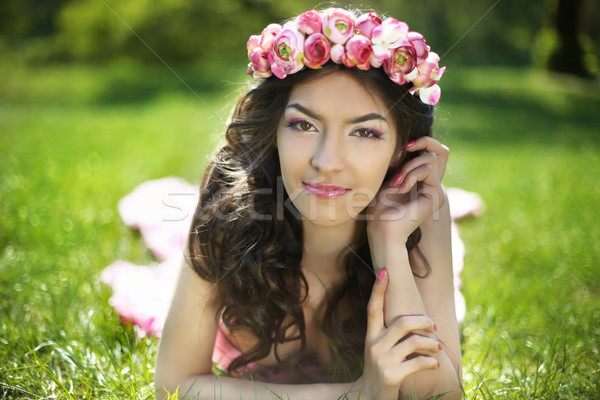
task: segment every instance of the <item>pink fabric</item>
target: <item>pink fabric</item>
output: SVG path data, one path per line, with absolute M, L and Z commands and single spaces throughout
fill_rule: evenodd
M 146 335 L 160 336 L 168 310 L 169 302 L 175 286 L 180 259 L 173 257 L 161 263 L 148 266 L 139 266 L 126 261 L 116 261 L 105 268 L 100 277 L 102 282 L 112 287 L 114 293 L 108 302 L 121 317 L 124 323 L 132 323 L 139 328 L 138 334 L 141 338 Z
M 179 254 L 185 243 L 187 232 L 191 223 L 196 205 L 199 199 L 199 189 L 180 178 L 174 177 L 168 177 L 157 180 L 150 180 L 139 185 L 133 192 L 121 199 L 118 205 L 119 212 L 126 225 L 139 230 L 147 246 L 159 260 L 166 260 Z
M 242 354 L 225 336 L 221 329 L 218 329 L 216 337 L 212 357 L 212 362 L 220 369 L 226 371 L 228 367 L 235 358 Z M 243 376 L 252 373 L 252 380 L 275 383 L 293 383 L 292 373 L 289 371 L 274 372 L 260 366 L 255 362 L 246 365 L 238 374 Z M 321 370 L 317 366 L 306 368 L 305 373 L 312 377 L 318 377 Z
M 125 323 L 132 323 L 139 327 L 139 336 L 150 335 L 160 336 L 174 287 L 189 226 L 199 197 L 197 188 L 180 178 L 168 177 L 143 183 L 119 202 L 119 212 L 124 222 L 132 228 L 139 229 L 146 244 L 161 263 L 145 266 L 139 266 L 126 261 L 116 261 L 105 268 L 101 275 L 101 280 L 114 290 L 109 302 Z M 484 209 L 483 200 L 476 194 L 453 188 L 448 188 L 451 215 L 453 220 L 480 215 Z M 460 290 L 462 283 L 460 276 L 463 266 L 465 248 L 458 232 L 458 227 L 452 223 L 452 241 L 456 313 L 459 321 L 464 320 L 466 305 Z M 222 338 L 217 337 L 217 343 L 213 357 L 220 358 L 219 365 L 227 365 L 235 358 L 232 344 L 224 343 Z
M 450 187 L 451 188 L 445 188 L 449 199 L 450 213 L 453 221 L 457 221 L 469 217 L 475 217 L 484 213 L 485 209 L 485 205 L 481 197 L 474 193 L 466 191 L 462 189 Z
M 216 337 L 212 357 L 213 362 L 221 367 L 225 369 L 229 366 L 234 359 L 241 355 L 241 353 L 225 336 L 219 328 Z M 255 365 L 248 365 L 249 370 L 253 370 L 255 367 Z
M 212 362 L 221 368 L 225 371 L 234 359 L 241 355 L 241 353 L 227 338 L 223 333 L 221 329 L 218 329 L 216 337 L 212 357 Z M 251 372 L 255 370 L 258 365 L 255 363 L 251 363 L 245 366 L 245 372 Z

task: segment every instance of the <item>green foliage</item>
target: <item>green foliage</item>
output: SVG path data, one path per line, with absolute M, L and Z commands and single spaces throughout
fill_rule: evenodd
M 175 0 L 87 0 L 47 2 L 42 7 L 25 0 L 7 0 L 0 8 L 0 49 L 13 58 L 30 64 L 72 60 L 94 62 L 125 58 L 141 63 L 158 62 L 158 56 L 170 64 L 187 62 L 220 63 L 233 61 L 237 64 L 246 57 L 245 46 L 249 35 L 259 33 L 269 23 L 283 21 L 311 8 L 324 8 L 332 3 L 303 0 L 222 0 L 215 2 Z M 366 3 L 343 0 L 335 3 L 340 6 L 372 9 L 408 22 L 412 29 L 422 32 L 434 50 L 440 54 L 446 64 L 477 64 L 528 65 L 536 48 L 535 38 L 542 27 L 552 27 L 554 7 L 551 1 L 490 0 L 486 2 L 433 0 L 425 2 L 414 0 L 373 0 Z M 588 0 L 584 5 L 584 20 L 582 26 L 589 63 L 598 58 L 599 49 L 591 44 L 600 40 L 600 30 L 595 22 L 600 16 L 600 5 Z
M 103 267 L 120 258 L 144 265 L 153 261 L 138 234 L 125 227 L 117 213 L 117 201 L 144 180 L 176 174 L 196 183 L 213 148 L 239 87 L 223 80 L 243 81 L 243 71 L 219 68 L 199 74 L 194 69 L 175 70 L 195 94 L 166 69 L 119 64 L 108 67 L 53 67 L 20 69 L 0 67 L 3 79 L 0 83 L 0 269 L 0 398 L 52 398 L 151 399 L 154 395 L 153 378 L 157 339 L 139 339 L 133 326 L 123 326 L 107 302 L 111 292 L 98 281 Z M 594 399 L 599 391 L 600 275 L 596 262 L 600 257 L 600 227 L 594 223 L 600 198 L 599 117 L 600 98 L 597 84 L 527 69 L 455 68 L 445 76 L 436 130 L 452 151 L 446 183 L 480 193 L 488 206 L 484 216 L 461 223 L 460 228 L 467 249 L 463 291 L 467 301 L 467 317 L 463 325 L 465 388 L 467 399 Z
M 213 58 L 218 57 L 219 61 L 237 59 L 245 56 L 245 45 L 250 34 L 261 31 L 268 23 L 291 17 L 285 12 L 292 4 L 298 9 L 298 2 L 284 1 L 279 2 L 245 1 L 192 2 L 184 0 L 132 0 L 125 2 L 116 2 L 108 0 L 85 0 L 71 3 L 61 11 L 59 23 L 60 27 L 60 38 L 74 59 L 101 60 L 117 56 L 121 57 L 125 56 L 140 60 L 156 61 L 156 54 L 169 62 L 175 62 Z
M 600 309 L 597 299 L 600 292 L 600 274 L 596 261 L 600 252 L 600 227 L 593 223 L 596 206 L 600 201 L 600 186 L 596 177 L 600 174 L 598 125 L 599 121 L 596 110 L 600 104 L 598 87 L 576 79 L 524 70 L 487 69 L 479 71 L 457 71 L 445 86 L 439 117 L 439 131 L 448 133 L 446 142 L 451 149 L 450 171 L 446 183 L 479 192 L 488 208 L 482 217 L 461 224 L 461 232 L 467 247 L 463 280 L 468 313 L 463 326 L 464 339 L 464 363 L 467 398 L 556 399 L 597 398 L 600 327 Z

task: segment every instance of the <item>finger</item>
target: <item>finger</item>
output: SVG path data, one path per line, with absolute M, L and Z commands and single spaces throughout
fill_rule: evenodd
M 406 150 L 412 152 L 420 150 L 424 150 L 428 152 L 432 151 L 436 153 L 441 156 L 449 154 L 449 148 L 430 136 L 423 136 L 409 142 L 402 147 Z
M 398 363 L 408 359 L 410 355 L 418 354 L 431 356 L 436 354 L 443 350 L 443 346 L 437 339 L 421 335 L 415 334 L 408 337 L 395 345 L 390 351 L 386 353 L 386 358 L 389 358 L 390 362 L 394 362 Z
M 439 368 L 440 365 L 438 360 L 433 357 L 421 355 L 406 361 L 402 362 L 399 366 L 397 365 L 393 367 L 387 368 L 384 372 L 386 379 L 392 382 L 403 382 L 408 376 L 421 371 Z
M 415 211 L 420 215 L 426 215 L 422 213 L 434 212 L 439 209 L 445 204 L 446 200 L 442 186 L 433 167 L 429 164 L 425 164 L 410 172 L 398 189 L 398 194 L 405 195 L 410 195 L 413 200 L 416 200 L 416 207 Z
M 403 148 L 407 151 L 412 152 L 416 151 L 423 150 L 427 152 L 432 152 L 436 154 L 438 158 L 438 170 L 441 177 L 444 174 L 449 154 L 449 148 L 433 138 L 428 136 L 424 136 L 417 139 L 406 144 Z
M 408 193 L 417 182 L 422 182 L 431 186 L 441 186 L 440 180 L 434 167 L 431 166 L 431 164 L 425 163 L 407 173 L 402 182 L 398 188 L 398 193 Z
M 432 152 L 428 152 L 405 163 L 401 168 L 399 174 L 394 181 L 394 187 L 405 180 L 407 174 L 411 171 L 417 168 L 422 165 L 426 164 L 430 164 L 436 170 L 438 170 L 438 157 L 436 153 Z
M 403 338 L 412 333 L 423 332 L 423 334 L 433 334 L 437 328 L 431 319 L 424 315 L 406 315 L 398 318 L 389 326 L 380 341 L 382 348 L 386 350 L 395 346 Z
M 372 293 L 367 308 L 367 326 L 366 339 L 371 342 L 384 328 L 384 317 L 383 312 L 384 300 L 384 296 L 388 281 L 388 276 L 387 269 L 383 268 L 378 274 L 372 290 Z

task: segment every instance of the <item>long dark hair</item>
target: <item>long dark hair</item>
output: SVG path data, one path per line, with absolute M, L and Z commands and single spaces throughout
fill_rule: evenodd
M 255 346 L 235 359 L 229 366 L 229 372 L 266 357 L 273 347 L 277 360 L 284 365 L 291 365 L 300 358 L 306 346 L 305 324 L 302 305 L 307 295 L 307 282 L 300 265 L 303 247 L 302 223 L 283 188 L 277 150 L 275 146 L 277 129 L 292 89 L 297 84 L 338 71 L 348 74 L 372 93 L 382 99 L 395 123 L 398 136 L 396 153 L 400 154 L 402 145 L 421 136 L 430 135 L 433 121 L 433 108 L 409 93 L 407 87 L 392 83 L 380 67 L 365 71 L 329 63 L 319 70 L 305 69 L 282 80 L 272 77 L 266 79 L 242 97 L 237 104 L 225 134 L 226 142 L 218 149 L 206 170 L 201 185 L 201 195 L 190 230 L 188 250 L 193 268 L 202 278 L 218 285 L 222 305 L 217 314 L 229 330 L 249 332 L 258 340 Z M 336 346 L 337 354 L 344 356 L 355 355 L 362 357 L 366 327 L 366 309 L 374 279 L 366 232 L 362 232 L 350 250 L 340 256 L 346 268 L 347 280 L 329 296 L 322 328 Z M 292 359 L 282 360 L 278 354 L 278 345 L 291 340 L 301 340 L 300 350 Z M 418 248 L 421 233 L 418 229 L 410 237 L 407 246 L 410 253 Z M 294 337 L 285 336 L 290 327 L 295 327 L 298 335 Z M 416 276 L 427 276 L 428 265 L 425 271 L 412 271 Z M 352 320 L 348 317 L 341 309 L 351 310 Z

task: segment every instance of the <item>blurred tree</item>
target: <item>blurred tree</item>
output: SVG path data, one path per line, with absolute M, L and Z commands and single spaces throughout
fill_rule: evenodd
M 0 2 L 0 32 L 5 36 L 9 36 L 13 39 L 17 40 L 22 39 L 29 39 L 35 37 L 49 36 L 55 33 L 56 29 L 55 22 L 55 17 L 69 0 L 60 0 L 46 1 L 42 2 L 33 0 L 4 0 Z
M 585 77 L 591 77 L 590 73 L 586 68 L 584 64 L 584 50 L 581 43 L 580 36 L 582 4 L 582 0 L 558 0 L 558 6 L 554 16 L 556 30 L 558 35 L 557 45 L 548 62 L 549 69 L 559 72 L 563 72 Z
M 224 61 L 244 55 L 245 44 L 251 31 L 259 33 L 266 24 L 289 17 L 288 8 L 301 6 L 302 1 L 284 0 L 276 2 L 265 0 L 221 0 L 213 2 L 181 0 L 129 0 L 125 2 L 117 2 L 113 0 L 81 0 L 69 3 L 62 11 L 59 18 L 60 38 L 73 58 L 88 60 L 98 60 L 114 57 L 130 57 L 144 61 L 156 58 L 155 53 L 168 62 L 182 62 L 199 59 L 206 60 L 215 56 Z
M 328 4 L 311 0 L 221 0 L 209 2 L 204 0 L 52 0 L 44 2 L 33 0 L 0 0 L 0 50 L 9 54 L 17 54 L 27 62 L 41 62 L 67 60 L 98 63 L 118 58 L 128 58 L 141 63 L 156 62 L 157 55 L 168 63 L 238 63 L 245 58 L 245 45 L 249 35 L 258 34 L 268 23 L 284 20 L 314 7 L 324 8 Z M 557 37 L 549 22 L 558 0 L 485 0 L 474 2 L 470 0 L 427 0 L 370 0 L 369 5 L 361 8 L 379 12 L 408 22 L 411 29 L 422 32 L 433 49 L 441 55 L 445 65 L 465 64 L 528 65 L 532 60 L 545 60 L 540 65 L 547 63 Z M 564 51 L 572 51 L 572 44 L 581 40 L 586 55 L 585 64 L 589 65 L 593 57 L 593 40 L 600 38 L 600 2 L 590 0 L 581 6 L 582 0 L 560 0 L 569 8 L 583 8 L 585 12 L 581 28 L 587 35 L 575 40 L 568 33 Z M 355 4 L 355 0 L 339 0 L 335 3 L 343 7 Z M 556 20 L 567 24 L 571 17 L 562 15 Z M 556 61 L 570 60 L 571 56 L 558 54 Z M 543 32 L 544 46 L 538 46 L 537 39 Z M 544 47 L 543 57 L 531 54 Z M 573 30 L 567 27 L 565 33 Z

